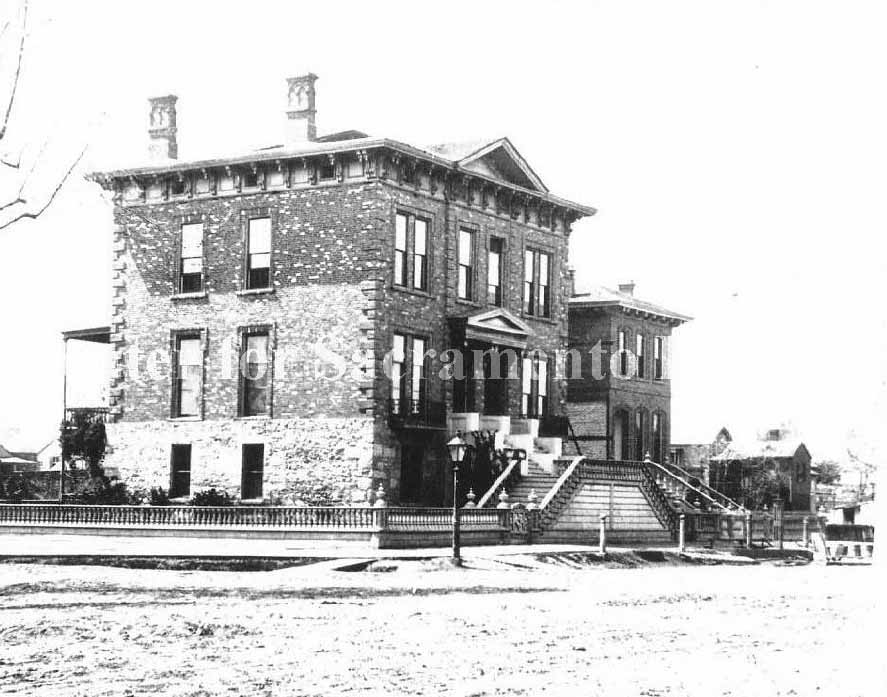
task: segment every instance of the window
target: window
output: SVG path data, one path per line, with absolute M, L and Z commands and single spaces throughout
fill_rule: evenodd
M 241 377 L 241 416 L 256 416 L 270 414 L 270 406 L 269 391 L 271 369 L 269 347 L 269 335 L 267 331 L 257 331 L 243 334 L 243 351 L 240 363 Z
M 550 258 L 548 254 L 543 253 L 539 253 L 537 257 L 539 269 L 539 295 L 538 304 L 539 314 L 544 317 L 550 317 L 550 285 L 549 281 L 550 271 Z
M 474 249 L 474 231 L 460 227 L 458 241 L 458 281 L 457 294 L 458 298 L 470 300 L 473 299 Z
M 666 349 L 665 342 L 665 337 L 657 336 L 654 340 L 653 373 L 653 377 L 658 380 L 665 379 L 666 375 L 665 353 Z
M 619 369 L 619 376 L 629 376 L 629 354 L 628 350 L 629 338 L 629 333 L 627 329 L 621 329 L 618 334 Z
M 488 287 L 487 302 L 492 305 L 501 307 L 503 303 L 502 291 L 503 279 L 503 263 L 504 241 L 500 238 L 491 238 L 489 243 L 488 262 Z
M 171 465 L 170 474 L 169 497 L 173 498 L 186 497 L 190 495 L 191 459 L 191 451 L 192 449 L 190 444 L 173 444 L 171 450 Z
M 539 418 L 547 414 L 547 399 L 548 365 L 546 359 L 536 356 L 524 356 L 522 366 L 522 397 L 521 410 L 523 415 L 528 418 Z
M 653 450 L 652 457 L 653 461 L 660 464 L 663 462 L 664 446 L 664 440 L 663 417 L 659 412 L 654 412 L 652 416 L 652 428 Z
M 179 293 L 200 293 L 203 288 L 203 223 L 191 223 L 182 225 L 181 232 L 181 241 L 180 282 Z
M 335 163 L 329 159 L 325 159 L 318 167 L 318 176 L 320 180 L 330 180 L 335 178 Z
M 242 188 L 256 188 L 258 185 L 258 174 L 256 170 L 248 170 L 243 173 L 241 182 Z
M 186 192 L 186 183 L 184 178 L 174 178 L 170 180 L 169 191 L 171 196 L 183 196 Z
M 428 266 L 427 251 L 429 228 L 429 221 L 409 213 L 397 212 L 395 222 L 394 285 L 408 287 L 424 291 L 428 289 Z
M 406 263 L 408 216 L 399 212 L 396 216 L 395 237 L 394 280 L 395 285 L 407 286 L 407 267 Z
M 404 379 L 406 374 L 404 368 L 406 349 L 406 336 L 399 334 L 394 334 L 393 341 L 391 375 L 391 388 L 392 412 L 398 414 L 402 413 L 402 401 L 404 397 Z
M 645 416 L 643 410 L 637 409 L 635 416 L 635 445 L 634 460 L 640 460 L 644 459 L 646 453 L 645 430 Z
M 426 339 L 402 334 L 394 334 L 391 356 L 391 412 L 399 415 L 424 413 L 427 394 Z
M 525 250 L 525 264 L 524 269 L 525 273 L 523 301 L 525 313 L 531 315 L 535 314 L 535 297 L 536 293 L 535 288 L 535 254 L 530 250 Z
M 264 444 L 243 444 L 242 449 L 242 465 L 241 498 L 246 500 L 263 498 Z
M 246 289 L 258 289 L 269 288 L 271 284 L 271 220 L 268 216 L 248 219 L 248 245 L 246 284 Z
M 635 354 L 636 358 L 636 376 L 640 378 L 645 378 L 645 351 L 646 337 L 639 333 L 636 336 L 636 350 Z
M 202 370 L 203 366 L 201 341 L 199 337 L 191 337 L 181 336 L 176 338 L 176 344 L 175 348 L 176 358 L 175 394 L 173 412 L 174 417 L 200 416 Z
M 425 368 L 425 339 L 414 337 L 412 341 L 411 392 L 411 413 L 422 413 L 424 408 L 426 383 Z
M 683 467 L 684 459 L 684 450 L 681 448 L 677 448 L 671 451 L 671 458 L 672 464 L 679 467 Z
M 416 217 L 413 221 L 413 287 L 422 290 L 427 290 L 427 258 L 426 254 L 428 233 L 428 224 L 426 220 Z
M 624 409 L 619 409 L 615 413 L 613 432 L 613 447 L 615 460 L 625 460 L 631 457 L 630 419 L 629 412 Z
M 524 304 L 524 313 L 530 315 L 549 317 L 551 313 L 550 275 L 551 270 L 550 255 L 546 253 L 527 249 L 525 253 Z

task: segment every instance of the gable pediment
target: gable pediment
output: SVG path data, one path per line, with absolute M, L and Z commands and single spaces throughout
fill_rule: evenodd
M 518 152 L 506 137 L 487 144 L 479 149 L 458 161 L 459 166 L 464 169 L 488 177 L 501 180 L 533 191 L 544 192 L 549 191 L 526 161 Z
M 527 337 L 532 333 L 529 326 L 520 319 L 506 310 L 500 308 L 465 317 L 465 339 L 478 341 L 493 344 L 498 344 L 520 348 L 525 348 Z

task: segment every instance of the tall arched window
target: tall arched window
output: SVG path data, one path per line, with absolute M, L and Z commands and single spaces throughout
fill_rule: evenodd
M 618 460 L 624 460 L 631 458 L 630 437 L 630 427 L 629 412 L 624 409 L 618 409 L 614 414 L 613 437 L 613 459 Z
M 620 329 L 618 334 L 619 370 L 619 376 L 628 376 L 630 363 L 629 359 L 630 343 L 629 345 L 630 335 L 628 329 Z
M 654 462 L 662 463 L 665 455 L 664 420 L 664 415 L 658 411 L 653 413 L 652 418 L 652 437 L 653 443 L 652 458 Z
M 634 439 L 635 445 L 633 457 L 636 460 L 642 460 L 645 455 L 647 447 L 646 433 L 647 423 L 646 415 L 644 410 L 640 408 L 635 411 L 635 435 Z

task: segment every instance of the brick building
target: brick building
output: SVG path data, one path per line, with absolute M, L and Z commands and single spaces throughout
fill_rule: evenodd
M 440 505 L 447 498 L 446 425 L 478 423 L 481 417 L 519 421 L 564 413 L 567 383 L 556 375 L 550 356 L 566 348 L 570 282 L 566 267 L 571 224 L 595 210 L 552 195 L 509 141 L 418 147 L 353 131 L 317 136 L 314 75 L 287 81 L 286 143 L 243 155 L 191 162 L 178 160 L 175 96 L 150 99 L 149 165 L 90 175 L 114 196 L 113 314 L 108 336 L 113 352 L 107 463 L 134 486 L 169 488 L 175 498 L 213 486 L 245 500 L 367 503 L 381 484 L 392 501 Z M 501 378 L 474 349 L 512 348 L 514 357 Z M 453 363 L 451 348 L 467 349 L 464 379 L 449 379 L 440 371 Z
M 602 287 L 571 297 L 569 305 L 569 348 L 581 354 L 581 379 L 569 381 L 567 412 L 584 454 L 594 457 L 621 460 L 641 460 L 648 451 L 655 463 L 667 462 L 669 450 L 670 416 L 670 388 L 669 359 L 671 331 L 691 318 L 634 297 L 634 283 L 619 285 L 618 291 Z

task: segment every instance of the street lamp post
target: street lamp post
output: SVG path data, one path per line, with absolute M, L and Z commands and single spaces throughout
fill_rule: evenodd
M 454 566 L 461 566 L 460 539 L 460 511 L 458 505 L 458 480 L 459 466 L 463 461 L 468 447 L 466 442 L 461 438 L 461 434 L 457 433 L 447 444 L 448 454 L 453 467 L 452 545 L 452 562 Z

